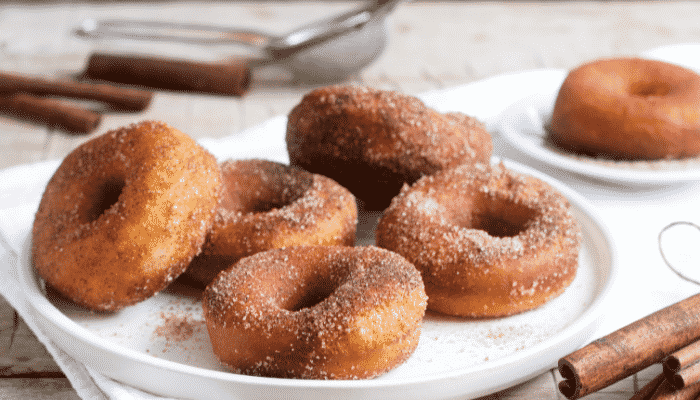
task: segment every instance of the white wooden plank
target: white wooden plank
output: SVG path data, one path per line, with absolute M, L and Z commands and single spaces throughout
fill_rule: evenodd
M 499 392 L 479 398 L 478 400 L 508 400 L 512 399 L 531 400 L 556 400 L 557 396 L 555 388 L 555 382 L 553 376 L 547 372 L 536 377 L 528 381 L 503 391 Z
M 663 369 L 661 363 L 657 363 L 641 371 L 635 375 L 634 384 L 634 391 L 635 393 L 643 388 L 648 383 L 659 375 L 663 373 Z
M 79 400 L 80 398 L 71 386 L 67 378 L 6 378 L 0 380 L 0 397 L 4 400 L 25 400 L 29 399 L 36 400 Z
M 60 369 L 42 344 L 38 342 L 35 336 L 24 322 L 5 300 L 0 295 L 0 378 L 19 374 L 48 373 L 60 373 Z
M 43 160 L 45 156 L 47 136 L 46 129 L 27 122 L 0 115 L 0 147 L 4 148 L 0 159 L 0 169 L 10 167 L 15 165 L 35 162 Z

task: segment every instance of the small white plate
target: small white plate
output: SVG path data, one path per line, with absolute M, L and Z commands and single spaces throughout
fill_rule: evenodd
M 700 43 L 683 43 L 664 46 L 641 53 L 640 56 L 644 58 L 653 59 L 675 63 L 676 64 L 692 70 L 700 74 Z
M 547 74 L 537 73 L 540 85 L 537 90 L 508 107 L 500 116 L 496 129 L 514 148 L 542 163 L 576 174 L 580 174 L 603 180 L 633 185 L 665 185 L 696 180 L 700 180 L 700 157 L 678 160 L 640 161 L 615 161 L 572 154 L 552 147 L 547 140 L 547 128 L 550 122 L 554 104 L 560 87 L 566 75 L 565 71 L 552 71 Z
M 564 185 L 525 166 L 505 161 L 507 167 L 532 175 L 549 182 L 571 201 L 573 211 L 583 230 L 583 243 L 577 276 L 565 293 L 538 309 L 511 317 L 491 320 L 473 320 L 449 317 L 431 313 L 426 316 L 417 350 L 406 363 L 377 379 L 358 381 L 323 381 L 262 378 L 230 373 L 220 366 L 213 355 L 202 319 L 199 292 L 177 285 L 144 302 L 113 314 L 87 312 L 47 292 L 31 266 L 29 241 L 24 243 L 18 273 L 31 310 L 43 331 L 62 349 L 79 361 L 108 377 L 158 395 L 182 398 L 280 399 L 301 398 L 308 400 L 333 398 L 354 399 L 440 399 L 458 396 L 469 398 L 488 394 L 524 381 L 554 367 L 558 359 L 590 340 L 601 312 L 601 303 L 610 290 L 617 269 L 615 252 L 610 235 L 594 208 L 581 196 Z M 362 227 L 373 227 L 372 220 L 360 222 Z M 371 236 L 371 232 L 361 232 L 360 236 Z
M 548 126 L 557 94 L 567 72 L 559 70 L 525 72 L 517 78 L 528 83 L 529 93 L 506 109 L 500 116 L 496 128 L 513 147 L 525 154 L 547 165 L 559 168 L 569 172 L 609 181 L 634 185 L 665 185 L 690 181 L 700 180 L 700 157 L 682 160 L 638 161 L 626 161 L 622 162 L 575 155 L 551 147 L 546 140 Z M 700 73 L 700 43 L 686 43 L 660 47 L 641 53 L 639 57 L 664 61 L 680 65 Z

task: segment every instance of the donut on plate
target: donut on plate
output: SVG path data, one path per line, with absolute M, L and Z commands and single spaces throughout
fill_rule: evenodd
M 405 186 L 381 218 L 376 231 L 376 245 L 400 253 L 421 271 L 428 297 L 428 309 L 450 315 L 476 317 L 500 317 L 533 309 L 562 293 L 575 277 L 581 237 L 580 229 L 570 210 L 569 202 L 548 184 L 536 178 L 510 171 L 501 164 L 492 166 L 478 164 L 462 166 L 422 178 L 411 187 Z
M 700 155 L 700 75 L 686 68 L 660 61 L 631 58 L 599 60 L 580 66 L 569 73 L 561 87 L 554 106 L 549 137 L 555 146 L 574 153 L 620 160 L 680 159 Z
M 365 203 L 365 208 L 372 210 L 383 210 L 404 183 L 411 183 L 424 175 L 465 163 L 488 162 L 492 151 L 491 137 L 479 121 L 460 113 L 440 113 L 427 107 L 417 98 L 399 93 L 358 86 L 334 85 L 309 92 L 289 114 L 286 139 L 291 164 L 330 177 L 348 189 Z
M 40 203 L 33 226 L 32 251 L 34 268 L 45 281 L 64 296 L 89 309 L 113 311 L 146 299 L 164 288 L 181 273 L 200 250 L 213 220 L 221 185 L 221 173 L 216 159 L 185 134 L 163 123 L 148 121 L 108 132 L 81 145 L 66 157 L 48 183 Z
M 306 246 L 270 250 L 244 258 L 234 267 L 224 271 L 206 288 L 203 297 L 203 310 L 214 352 L 221 362 L 237 373 L 270 377 L 316 379 L 358 379 L 371 378 L 393 369 L 408 359 L 417 346 L 426 305 L 426 298 L 420 274 L 413 265 L 397 254 L 374 247 Z
M 243 257 L 274 248 L 302 245 L 354 245 L 357 224 L 357 209 L 354 195 L 331 179 L 296 168 L 265 160 L 238 160 L 221 163 L 224 189 L 212 228 L 209 233 L 201 254 L 196 257 L 182 277 L 200 286 L 205 286 L 215 278 L 218 273 L 227 268 Z

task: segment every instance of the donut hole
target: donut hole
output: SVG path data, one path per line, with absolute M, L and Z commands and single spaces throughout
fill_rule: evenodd
M 290 203 L 294 200 L 285 202 L 279 201 L 270 201 L 267 199 L 259 199 L 259 202 L 252 202 L 244 207 L 244 212 L 255 213 L 263 213 L 268 212 L 275 209 L 282 208 Z
M 254 191 L 258 196 L 252 196 L 245 200 L 241 199 L 240 210 L 245 213 L 264 213 L 290 205 L 302 196 L 306 189 L 303 187 L 294 187 L 289 190 L 276 188 L 272 190 L 264 190 Z
M 264 213 L 290 205 L 304 195 L 306 191 L 310 189 L 313 181 L 310 174 L 303 175 L 295 173 L 285 166 L 276 164 L 257 162 L 246 168 L 241 166 L 237 169 L 232 168 L 224 171 L 224 194 L 220 203 L 223 208 L 232 212 L 251 213 Z
M 520 232 L 524 230 L 524 223 L 514 222 L 498 216 L 484 214 L 475 216 L 474 221 L 474 229 L 483 230 L 493 237 L 512 237 L 517 236 Z
M 502 199 L 494 199 L 490 198 L 475 203 L 474 210 L 470 213 L 463 213 L 457 214 L 453 219 L 459 226 L 470 229 L 483 230 L 491 236 L 500 238 L 516 236 L 526 229 L 527 224 L 534 216 L 534 211 L 520 204 L 516 204 Z
M 302 290 L 295 296 L 291 297 L 281 305 L 282 308 L 293 312 L 306 308 L 310 308 L 320 303 L 327 298 L 337 289 L 337 285 L 327 279 L 321 278 L 316 278 L 302 286 L 307 290 Z
M 631 95 L 639 97 L 660 97 L 668 95 L 671 91 L 671 87 L 670 83 L 657 81 L 658 82 L 641 82 L 633 85 L 631 89 Z
M 102 214 L 111 208 L 114 204 L 118 202 L 120 196 L 125 186 L 125 181 L 116 177 L 112 177 L 95 186 L 92 194 L 87 197 L 91 200 L 90 201 L 84 214 L 85 220 L 88 223 L 98 219 Z

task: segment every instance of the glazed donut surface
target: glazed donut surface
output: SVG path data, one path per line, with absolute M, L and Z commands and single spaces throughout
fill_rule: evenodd
M 182 272 L 202 246 L 207 232 L 213 221 L 221 185 L 220 170 L 215 158 L 180 131 L 160 122 L 144 122 L 108 132 L 81 145 L 65 158 L 47 185 L 34 220 L 32 251 L 34 268 L 46 282 L 75 303 L 93 310 L 113 311 L 146 299 L 161 290 Z
M 686 68 L 659 61 L 633 58 L 599 60 L 581 66 L 571 71 L 561 86 L 554 107 L 549 138 L 555 146 L 574 153 L 621 160 L 677 159 L 700 155 L 700 75 Z
M 302 245 L 354 245 L 357 224 L 357 209 L 354 195 L 331 179 L 296 168 L 265 160 L 229 160 L 221 164 L 224 188 L 214 222 L 201 254 L 196 257 L 183 276 L 199 285 L 205 286 L 215 278 L 217 274 L 242 258 L 268 249 Z
M 376 235 L 377 245 L 401 254 L 421 271 L 428 297 L 428 309 L 450 315 L 476 317 L 500 317 L 522 312 L 539 306 L 563 292 L 575 277 L 581 237 L 580 228 L 571 213 L 568 201 L 545 182 L 507 169 L 502 165 L 477 164 L 473 166 L 462 166 L 422 178 L 410 187 L 405 187 L 380 219 Z
M 221 362 L 237 373 L 273 377 L 313 379 L 361 379 L 375 377 L 403 363 L 413 352 L 417 346 L 426 305 L 426 299 L 420 274 L 413 265 L 397 254 L 374 247 L 307 246 L 269 250 L 242 259 L 236 266 L 221 273 L 206 289 L 203 298 L 204 314 L 214 352 Z
M 396 92 L 378 90 L 360 86 L 335 85 L 318 89 L 308 93 L 289 115 L 286 139 L 291 164 L 330 177 L 348 189 L 366 204 L 366 209 L 383 210 L 404 183 L 411 183 L 424 175 L 465 163 L 488 162 L 492 151 L 491 136 L 477 120 L 460 113 L 442 114 L 425 106 L 419 99 Z

